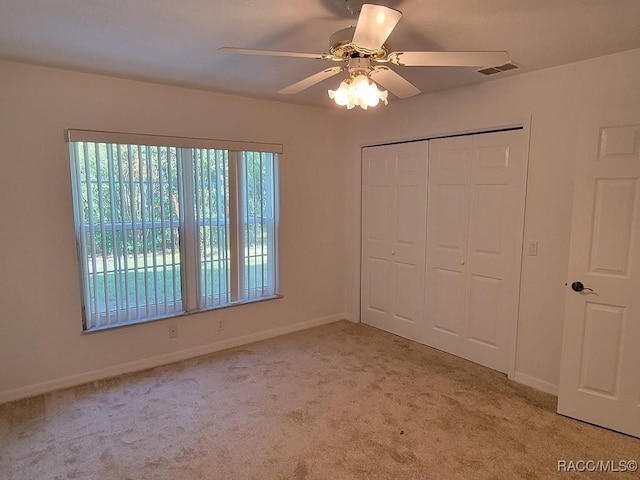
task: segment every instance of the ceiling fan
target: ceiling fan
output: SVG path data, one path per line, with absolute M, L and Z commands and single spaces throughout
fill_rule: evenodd
M 341 84 L 337 91 L 329 90 L 329 95 L 337 104 L 351 108 L 358 106 L 365 109 L 376 105 L 380 102 L 387 103 L 387 91 L 379 91 L 373 80 L 399 98 L 406 98 L 419 94 L 419 89 L 386 65 L 389 64 L 402 67 L 454 66 L 461 67 L 480 67 L 506 64 L 509 60 L 508 52 L 501 51 L 432 52 L 422 51 L 390 51 L 386 41 L 402 16 L 400 11 L 384 6 L 363 3 L 356 26 L 337 31 L 330 38 L 329 54 L 321 54 L 225 47 L 218 49 L 223 52 L 237 54 L 292 57 L 325 60 L 331 61 L 337 64 L 297 82 L 279 91 L 282 94 L 296 94 L 347 69 L 349 75 Z

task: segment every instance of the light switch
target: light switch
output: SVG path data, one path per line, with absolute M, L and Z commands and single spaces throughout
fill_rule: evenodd
M 538 254 L 538 241 L 530 241 L 528 248 L 528 255 L 531 256 L 537 256 Z

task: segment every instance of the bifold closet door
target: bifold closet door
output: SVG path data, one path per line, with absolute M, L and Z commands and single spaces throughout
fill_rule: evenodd
M 515 343 L 522 244 L 526 171 L 523 130 L 510 131 L 431 140 L 429 147 L 429 198 L 427 220 L 426 324 L 420 341 L 426 344 L 506 373 Z
M 426 193 L 428 146 L 427 141 L 376 147 L 363 148 L 363 208 L 361 318 L 364 323 L 410 339 L 419 340 L 424 326 L 424 299 L 426 207 L 427 203 Z

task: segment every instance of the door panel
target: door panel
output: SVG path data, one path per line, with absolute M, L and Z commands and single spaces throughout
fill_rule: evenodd
M 380 259 L 372 256 L 367 259 L 368 263 L 368 269 L 369 273 L 368 280 L 367 297 L 369 301 L 367 305 L 368 309 L 374 312 L 386 315 L 389 310 L 388 306 L 387 283 L 389 276 L 389 262 L 385 259 Z
M 363 243 L 367 248 L 367 256 L 363 258 L 363 270 L 368 274 L 362 277 L 362 309 L 373 322 L 378 322 L 390 314 L 390 297 L 387 284 L 391 274 L 391 268 L 388 256 L 388 246 L 391 241 L 389 228 L 391 220 L 390 204 L 392 187 L 390 172 L 386 156 L 372 156 L 365 166 L 368 188 L 363 191 L 363 211 L 367 213 L 367 220 L 363 225 Z
M 478 253 L 492 255 L 502 255 L 502 221 L 504 217 L 503 211 L 504 207 L 505 185 L 476 185 L 473 194 L 473 203 L 477 206 L 476 211 L 476 215 L 471 217 L 471 236 L 473 239 L 472 246 L 474 253 Z
M 394 302 L 396 318 L 412 323 L 418 320 L 418 299 L 413 295 L 414 287 L 421 274 L 417 270 L 417 266 L 398 262 L 394 263 L 396 281 Z
M 526 177 L 526 158 L 524 154 L 523 131 L 513 131 L 434 140 L 430 143 L 428 224 L 427 229 L 427 258 L 426 303 L 427 326 L 422 339 L 425 343 L 503 372 L 507 371 L 514 349 L 514 336 L 517 312 L 524 209 L 524 188 Z
M 415 218 L 423 212 L 424 206 L 419 204 L 424 203 L 424 191 L 418 186 L 413 185 L 409 186 L 397 186 L 397 192 L 395 225 L 396 242 L 412 246 L 423 244 L 424 229 L 420 229 L 420 223 L 415 223 Z
M 469 287 L 470 291 L 469 300 L 469 310 L 473 312 L 474 318 L 470 325 L 469 338 L 492 348 L 497 348 L 497 321 L 500 315 L 499 301 L 502 281 L 497 278 L 487 277 L 479 275 L 472 275 Z
M 433 303 L 430 309 L 433 328 L 442 334 L 455 337 L 459 336 L 460 324 L 464 310 L 464 299 L 463 295 L 464 289 L 464 276 L 461 271 L 450 270 L 438 267 L 436 267 L 430 272 L 433 277 L 432 284 L 435 289 L 434 294 L 432 299 Z M 448 339 L 449 342 L 454 342 L 455 340 Z
M 362 271 L 362 322 L 411 339 L 417 339 L 424 318 L 424 274 L 426 209 L 427 142 L 418 142 L 409 144 L 363 148 L 363 248 Z
M 466 221 L 468 214 L 467 185 L 464 183 L 453 184 L 443 183 L 437 185 L 434 197 L 437 201 L 430 213 L 435 217 L 433 231 L 435 242 L 439 248 L 451 249 L 460 252 L 466 248 L 467 225 Z
M 426 328 L 422 336 L 423 343 L 455 354 L 459 354 L 460 336 L 464 335 L 465 291 L 465 264 L 469 223 L 469 190 L 471 153 L 470 149 L 471 141 L 470 136 L 431 141 L 429 149 L 429 180 L 428 185 L 429 197 L 427 217 L 427 246 L 426 301 Z M 433 146 L 437 141 L 437 149 Z
M 625 309 L 620 307 L 587 303 L 585 319 L 585 331 L 583 343 L 583 349 L 580 368 L 580 389 L 610 396 L 614 399 L 617 395 L 617 386 L 619 382 L 619 372 L 622 342 L 623 326 L 625 318 Z
M 640 200 L 638 190 L 640 175 L 640 106 L 595 113 L 585 117 L 580 133 L 568 280 L 568 284 L 578 280 L 591 290 L 576 292 L 567 287 L 558 412 L 635 436 L 640 437 L 640 347 L 640 235 L 638 224 L 640 220 Z
M 389 216 L 388 212 L 389 198 L 389 186 L 374 186 L 370 187 L 368 211 L 371 213 L 370 218 L 368 236 L 369 240 L 387 242 Z
M 608 179 L 600 178 L 595 180 L 595 207 L 593 227 L 591 238 L 590 273 L 600 273 L 628 277 L 630 262 L 631 235 L 635 228 L 634 213 L 635 199 L 637 195 L 638 179 Z M 616 235 L 611 234 L 616 231 Z

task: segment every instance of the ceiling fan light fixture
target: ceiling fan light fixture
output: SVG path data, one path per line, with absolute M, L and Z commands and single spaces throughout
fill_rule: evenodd
M 339 106 L 346 106 L 348 110 L 358 106 L 364 110 L 376 106 L 381 102 L 388 105 L 388 91 L 379 89 L 377 85 L 365 74 L 358 74 L 348 78 L 342 82 L 337 90 L 328 90 L 329 97 Z
M 486 66 L 496 65 L 493 71 L 515 68 L 511 62 L 508 53 L 504 51 L 460 51 L 456 52 L 430 51 L 390 51 L 387 41 L 403 14 L 399 11 L 382 5 L 364 3 L 372 0 L 341 0 L 346 2 L 348 9 L 355 11 L 357 2 L 358 19 L 355 26 L 339 30 L 330 37 L 329 54 L 302 53 L 296 52 L 224 47 L 220 50 L 230 53 L 253 55 L 307 58 L 331 61 L 338 65 L 323 70 L 282 89 L 277 93 L 286 94 L 296 94 L 345 70 L 349 71 L 349 77 L 343 81 L 337 90 L 328 90 L 329 97 L 339 106 L 346 106 L 349 110 L 358 106 L 364 109 L 376 106 L 380 103 L 388 104 L 388 92 L 381 89 L 369 78 L 373 76 L 381 86 L 390 90 L 397 98 L 404 99 L 420 94 L 420 90 L 393 69 L 383 64 L 387 63 L 399 67 L 483 67 L 479 72 L 486 73 Z
M 343 81 L 337 90 L 328 90 L 328 95 L 337 105 L 342 106 L 347 106 L 349 102 L 349 86 L 346 81 Z

